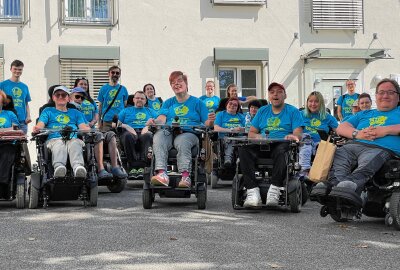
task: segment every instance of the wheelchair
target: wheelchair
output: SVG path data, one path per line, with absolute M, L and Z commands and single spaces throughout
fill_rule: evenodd
M 287 209 L 289 208 L 291 212 L 296 213 L 300 212 L 302 207 L 308 199 L 308 195 L 305 183 L 300 178 L 298 174 L 301 168 L 298 162 L 298 153 L 299 143 L 294 141 L 270 139 L 252 139 L 240 137 L 233 137 L 228 139 L 236 142 L 236 147 L 239 147 L 247 145 L 254 145 L 258 147 L 260 151 L 256 161 L 242 161 L 239 159 L 236 166 L 236 172 L 232 184 L 232 193 L 231 197 L 233 210 L 237 210 L 246 209 L 243 205 L 247 194 L 244 185 L 243 175 L 240 169 L 240 162 L 255 162 L 256 166 L 256 178 L 260 191 L 263 207 L 265 206 L 268 190 L 271 184 L 271 177 L 273 166 L 273 160 L 269 156 L 271 145 L 275 143 L 287 143 L 289 147 L 289 150 L 286 155 L 287 166 L 286 177 L 284 181 L 284 187 L 281 193 L 278 205 Z
M 202 142 L 207 131 L 204 127 L 190 127 L 199 136 L 199 146 L 192 147 L 192 168 L 190 176 L 191 180 L 191 187 L 185 188 L 179 188 L 178 185 L 181 177 L 177 167 L 177 150 L 173 147 L 168 154 L 168 166 L 169 186 L 155 186 L 151 184 L 151 178 L 155 173 L 155 163 L 154 165 L 155 158 L 154 153 L 150 163 L 150 167 L 146 167 L 144 173 L 144 181 L 142 197 L 143 207 L 145 209 L 151 209 L 157 193 L 160 198 L 190 198 L 193 193 L 197 198 L 197 203 L 198 209 L 206 209 L 207 193 L 207 188 L 205 166 L 205 150 L 202 146 Z M 181 128 L 185 126 L 173 125 L 171 126 L 161 126 L 160 128 L 172 133 L 174 137 L 182 132 Z M 184 127 L 189 128 L 189 125 Z
M 31 165 L 29 153 L 27 146 L 27 139 L 25 134 L 20 130 L 12 130 L 8 131 L 0 131 L 0 151 L 5 155 L 1 158 L 2 164 L 0 165 L 7 167 L 2 169 L 0 180 L 0 199 L 11 201 L 15 199 L 16 201 L 16 207 L 19 209 L 25 208 L 25 196 L 27 188 L 26 179 L 31 173 Z
M 360 196 L 354 192 L 338 187 L 332 187 L 328 185 L 324 188 L 315 188 L 312 194 L 315 198 L 322 206 L 319 213 L 323 217 L 330 215 L 333 220 L 337 222 L 346 222 L 355 219 L 360 219 L 362 215 L 379 218 L 384 218 L 386 226 L 393 226 L 400 231 L 400 159 L 390 159 L 382 167 L 366 185 Z
M 92 130 L 88 131 L 79 131 L 82 136 L 85 143 L 83 150 L 83 154 L 87 176 L 85 177 L 74 177 L 68 157 L 67 166 L 67 172 L 65 177 L 59 178 L 54 178 L 54 169 L 51 162 L 51 153 L 46 146 L 46 140 L 49 134 L 53 132 L 60 132 L 63 140 L 70 140 L 72 134 L 78 131 L 64 128 L 63 130 L 55 130 L 45 129 L 38 133 L 33 135 L 32 141 L 35 141 L 37 153 L 37 164 L 34 164 L 28 191 L 29 197 L 29 209 L 35 209 L 40 205 L 47 209 L 49 201 L 82 200 L 85 207 L 88 206 L 97 206 L 98 194 L 98 188 L 96 164 L 94 149 L 96 131 Z

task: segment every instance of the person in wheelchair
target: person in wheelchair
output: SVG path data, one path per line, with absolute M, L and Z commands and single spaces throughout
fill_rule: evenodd
M 248 111 L 245 116 L 245 128 L 246 132 L 248 132 L 250 128 L 251 124 L 251 122 L 255 116 L 259 108 L 263 106 L 268 105 L 268 103 L 266 100 L 262 99 L 262 100 L 253 100 L 249 103 L 248 107 Z M 263 101 L 263 104 L 262 102 Z
M 304 123 L 299 110 L 293 106 L 285 103 L 286 96 L 285 87 L 279 83 L 273 82 L 268 86 L 268 97 L 270 104 L 259 109 L 253 121 L 248 134 L 248 138 L 263 138 L 268 130 L 270 139 L 278 139 L 293 140 L 297 141 L 301 140 Z M 255 175 L 256 167 L 256 163 L 254 162 L 261 153 L 259 145 L 250 145 L 239 148 L 240 168 L 242 172 L 244 181 L 244 186 L 247 190 L 247 196 L 243 205 L 245 207 L 256 207 L 260 206 L 262 202 Z M 279 198 L 286 178 L 287 167 L 285 155 L 289 150 L 289 143 L 272 143 L 270 149 L 270 156 L 273 160 L 273 166 L 271 178 L 271 184 L 268 190 L 266 202 L 266 206 L 277 206 L 279 202 Z
M 359 112 L 340 124 L 337 129 L 337 133 L 342 136 L 353 140 L 336 150 L 334 158 L 333 165 L 329 173 L 327 183 L 318 183 L 314 188 L 311 194 L 315 196 L 331 196 L 334 190 L 348 194 L 347 198 L 351 198 L 352 203 L 362 206 L 362 201 L 360 196 L 366 184 L 384 164 L 395 155 L 400 156 L 400 108 L 398 107 L 400 91 L 399 85 L 396 80 L 388 79 L 384 79 L 378 83 L 376 90 L 376 101 L 377 109 L 367 110 Z
M 223 139 L 227 133 L 236 133 L 245 131 L 244 127 L 245 125 L 245 118 L 243 114 L 239 113 L 240 103 L 237 97 L 231 97 L 226 104 L 226 110 L 218 113 L 214 125 L 214 131 L 218 132 L 219 139 Z M 224 167 L 231 167 L 233 163 L 233 154 L 234 150 L 233 143 L 225 141 L 224 144 Z
M 178 169 L 181 174 L 181 179 L 178 185 L 180 187 L 191 187 L 191 181 L 190 177 L 192 161 L 192 155 L 191 151 L 193 147 L 199 144 L 199 138 L 192 130 L 184 127 L 186 125 L 196 126 L 197 125 L 204 125 L 209 126 L 215 119 L 215 113 L 209 113 L 205 104 L 199 99 L 188 94 L 188 85 L 187 76 L 180 71 L 175 71 L 170 74 L 169 80 L 170 85 L 176 96 L 168 99 L 164 102 L 157 118 L 148 120 L 148 125 L 164 124 L 171 125 L 178 117 L 178 121 L 181 126 L 182 133 L 174 137 L 172 133 L 167 130 L 163 129 L 158 130 L 154 135 L 153 142 L 153 147 L 155 158 L 155 170 L 158 173 L 151 178 L 151 185 L 169 186 L 169 178 L 166 172 L 168 155 L 169 150 L 174 146 L 177 150 L 177 163 Z
M 143 178 L 144 168 L 147 163 L 149 147 L 151 149 L 152 140 L 153 136 L 146 126 L 146 122 L 151 118 L 157 118 L 158 114 L 152 109 L 145 107 L 146 101 L 146 96 L 143 91 L 137 91 L 133 96 L 134 105 L 123 109 L 118 115 L 118 122 L 117 126 L 122 128 L 123 130 L 120 136 L 121 142 L 128 161 L 128 167 L 129 175 L 135 178 Z
M 55 103 L 55 107 L 48 107 L 43 110 L 39 117 L 38 123 L 33 128 L 33 133 L 38 133 L 42 129 L 46 128 L 53 129 L 62 129 L 67 126 L 73 129 L 79 128 L 81 130 L 90 130 L 90 128 L 87 124 L 82 113 L 75 109 L 71 109 L 67 108 L 67 105 L 70 100 L 69 96 L 70 92 L 65 86 L 59 86 L 54 88 L 52 95 L 52 99 Z M 76 137 L 76 133 L 71 140 L 63 141 L 59 132 L 50 133 L 46 143 L 47 147 L 52 153 L 52 163 L 54 170 L 54 178 L 66 177 L 67 168 L 66 170 L 68 155 L 69 157 L 74 177 L 85 178 L 87 173 L 84 165 L 83 150 L 84 142 Z
M 304 132 L 302 140 L 304 144 L 300 147 L 299 152 L 299 162 L 301 166 L 301 170 L 300 174 L 307 177 L 311 166 L 311 159 L 313 154 L 315 154 L 318 143 L 322 140 L 317 131 L 318 130 L 323 130 L 328 134 L 330 130 L 336 131 L 337 126 L 338 128 L 338 123 L 336 119 L 326 111 L 325 104 L 323 97 L 321 93 L 317 91 L 313 91 L 308 95 L 305 109 L 301 111 L 305 125 Z

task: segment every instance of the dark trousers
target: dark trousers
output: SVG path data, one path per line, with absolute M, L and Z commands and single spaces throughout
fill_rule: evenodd
M 153 135 L 150 133 L 140 134 L 139 130 L 137 131 L 137 135 L 134 135 L 128 131 L 124 130 L 121 136 L 121 143 L 124 148 L 124 151 L 127 157 L 128 165 L 129 170 L 135 167 L 144 167 L 146 164 L 148 149 L 152 144 L 152 139 Z
M 243 175 L 244 182 L 244 186 L 248 189 L 254 188 L 258 186 L 256 180 L 255 176 L 256 166 L 256 162 L 260 157 L 265 158 L 271 158 L 273 161 L 273 166 L 271 178 L 271 183 L 276 186 L 282 187 L 287 173 L 287 154 L 289 150 L 289 145 L 286 143 L 274 143 L 270 145 L 270 151 L 261 151 L 263 146 L 257 145 L 250 145 L 239 147 L 240 168 Z

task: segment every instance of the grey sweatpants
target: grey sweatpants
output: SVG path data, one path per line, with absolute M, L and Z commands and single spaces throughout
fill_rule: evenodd
M 85 143 L 81 140 L 76 138 L 70 140 L 64 141 L 59 138 L 55 138 L 57 139 L 52 139 L 47 142 L 47 148 L 51 151 L 52 155 L 52 164 L 54 169 L 61 165 L 66 166 L 68 155 L 69 155 L 71 166 L 74 170 L 78 166 L 84 166 L 84 162 L 82 149 Z

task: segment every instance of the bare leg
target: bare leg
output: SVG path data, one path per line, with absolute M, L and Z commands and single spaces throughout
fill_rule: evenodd
M 118 167 L 117 158 L 117 154 L 116 150 L 117 148 L 116 139 L 117 138 L 113 137 L 108 144 L 108 149 L 111 161 L 111 162 L 113 168 Z
M 94 146 L 95 157 L 97 161 L 98 168 L 98 172 L 99 172 L 104 169 L 103 158 L 103 141 L 100 141 L 99 143 Z

